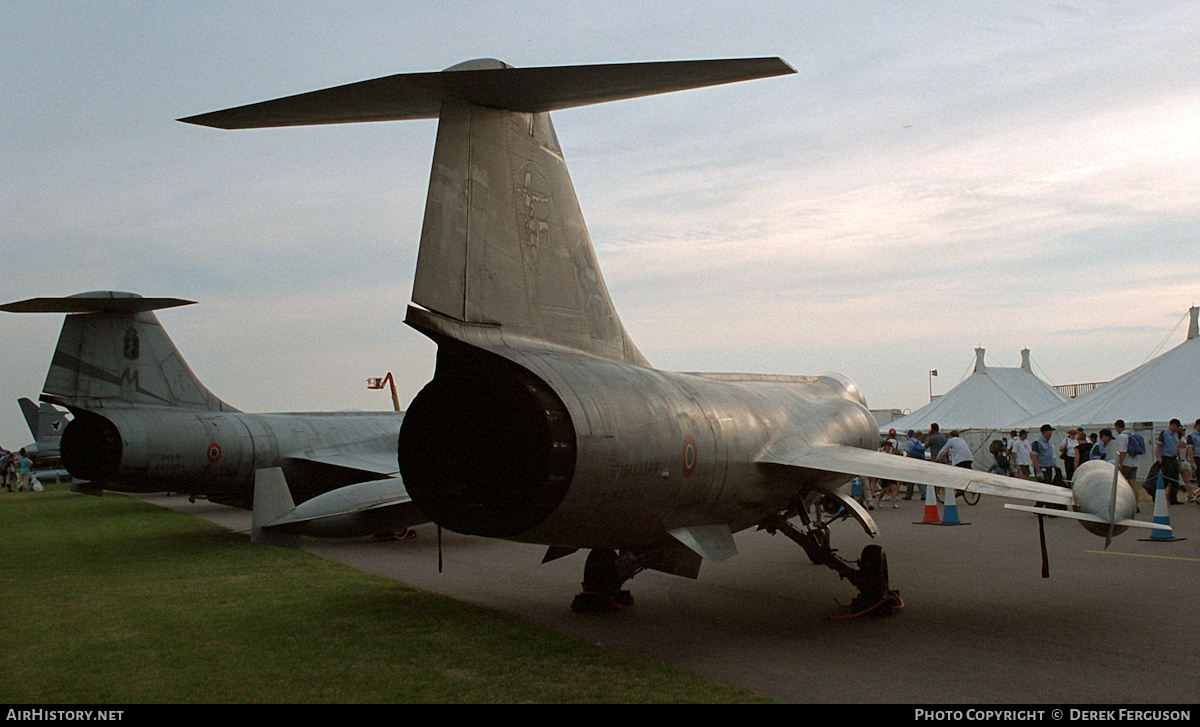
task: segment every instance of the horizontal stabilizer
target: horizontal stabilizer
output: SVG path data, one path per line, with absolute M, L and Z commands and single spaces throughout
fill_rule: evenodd
M 1099 516 L 1081 512 L 1067 511 L 1031 506 L 1018 505 L 1007 503 L 1003 506 L 1008 509 L 1055 517 L 1060 517 L 1108 525 L 1110 521 Z M 1138 527 L 1147 529 L 1173 531 L 1169 525 L 1131 519 L 1122 519 L 1111 523 L 1117 527 Z
M 329 491 L 293 507 L 293 502 L 281 468 L 256 469 L 252 534 L 252 541 L 295 547 L 295 535 L 328 538 L 349 538 L 405 529 L 429 520 L 416 508 L 399 477 L 354 484 Z
M 102 313 L 133 314 L 192 304 L 196 301 L 173 298 L 145 298 L 136 294 L 112 291 L 96 291 L 64 297 L 41 297 L 0 305 L 0 311 L 16 313 Z
M 687 89 L 795 73 L 794 69 L 780 58 L 753 58 L 745 59 L 709 60 L 523 68 L 513 68 L 493 59 L 471 61 L 440 72 L 399 74 L 179 119 L 183 122 L 225 129 L 235 129 L 437 118 L 444 101 L 463 102 L 490 108 L 527 113 L 535 113 Z

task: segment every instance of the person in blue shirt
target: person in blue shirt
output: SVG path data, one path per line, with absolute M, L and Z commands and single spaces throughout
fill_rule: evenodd
M 926 448 L 919 435 L 916 431 L 910 429 L 907 433 L 907 440 L 905 446 L 906 453 L 908 457 L 924 460 L 926 457 Z M 907 500 L 911 500 L 913 496 L 914 483 L 909 482 L 907 485 L 907 493 L 902 499 Z M 925 485 L 919 483 L 916 485 L 919 489 L 921 501 L 926 497 Z
M 1098 434 L 1099 439 L 1092 447 L 1089 456 L 1089 460 L 1103 460 L 1107 459 L 1106 447 L 1112 440 L 1112 431 L 1106 428 L 1100 430 Z
M 16 462 L 18 474 L 18 491 L 32 490 L 32 461 L 27 457 L 25 449 L 20 449 L 20 456 Z
M 1048 424 L 1043 424 L 1040 430 L 1041 436 L 1031 444 L 1031 451 L 1033 455 L 1032 462 L 1036 479 L 1050 485 L 1054 479 L 1055 469 L 1054 465 L 1055 455 L 1055 449 L 1050 441 L 1054 428 Z
M 1171 419 L 1168 428 L 1160 432 L 1156 439 L 1155 448 L 1155 455 L 1160 464 L 1160 471 L 1164 485 L 1168 491 L 1168 503 L 1173 504 L 1179 504 L 1178 495 L 1180 480 L 1179 452 L 1181 440 L 1181 422 L 1177 419 Z

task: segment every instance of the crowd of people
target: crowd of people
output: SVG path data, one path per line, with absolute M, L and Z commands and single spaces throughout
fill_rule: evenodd
M 1196 458 L 1200 451 L 1200 419 L 1196 419 L 1192 431 L 1184 433 L 1180 420 L 1172 419 L 1166 428 L 1156 433 L 1149 449 L 1143 437 L 1127 429 L 1124 420 L 1118 418 L 1111 427 L 1088 433 L 1083 427 L 1068 429 L 1064 441 L 1056 447 L 1051 443 L 1056 428 L 1048 424 L 1041 425 L 1037 436 L 1030 440 L 1028 429 L 1012 430 L 1008 436 L 992 441 L 988 449 L 991 461 L 988 471 L 997 474 L 1068 487 L 1076 469 L 1086 461 L 1098 459 L 1112 461 L 1137 493 L 1138 472 L 1144 457 L 1152 452 L 1155 459 L 1144 485 L 1152 498 L 1160 472 L 1170 504 L 1180 504 L 1179 493 L 1195 498 L 1198 490 Z M 880 448 L 883 452 L 970 468 L 974 466 L 974 454 L 956 429 L 947 437 L 934 422 L 927 433 L 908 429 L 906 443 L 901 447 L 896 429 L 890 429 Z M 871 509 L 882 504 L 884 498 L 890 494 L 893 507 L 899 507 L 897 499 L 912 500 L 915 484 L 907 483 L 907 493 L 899 499 L 900 482 L 868 480 L 863 493 L 863 502 Z M 925 485 L 917 485 L 921 499 L 925 498 Z
M 32 462 L 23 448 L 17 454 L 0 448 L 0 486 L 10 492 L 14 492 L 14 484 L 18 491 L 34 490 L 35 478 L 33 477 Z

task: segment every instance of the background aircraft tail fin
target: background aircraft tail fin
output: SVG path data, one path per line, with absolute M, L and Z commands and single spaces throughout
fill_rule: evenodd
M 62 432 L 67 420 L 66 413 L 45 402 L 39 405 L 28 398 L 20 398 L 18 402 L 36 443 L 41 443 L 61 437 Z
M 24 313 L 35 312 L 67 313 L 43 390 L 42 400 L 66 406 L 93 408 L 139 405 L 168 406 L 217 411 L 236 411 L 217 398 L 196 378 L 152 311 L 193 303 L 175 298 L 144 298 L 134 293 L 100 291 L 59 298 L 36 298 L 0 306 L 0 311 Z
M 548 111 L 558 109 L 791 73 L 795 70 L 779 58 L 738 59 L 529 68 L 513 68 L 493 59 L 470 61 L 438 73 L 401 74 L 186 118 L 186 122 L 228 129 L 438 117 L 439 124 L 413 291 L 413 302 L 427 311 L 410 308 L 409 323 L 426 332 L 466 339 L 500 326 L 509 345 L 527 341 L 566 347 L 617 360 L 647 365 L 619 321 L 602 276 Z
M 37 440 L 39 432 L 39 425 L 40 413 L 38 405 L 29 398 L 20 398 L 18 401 L 19 406 L 35 441 Z

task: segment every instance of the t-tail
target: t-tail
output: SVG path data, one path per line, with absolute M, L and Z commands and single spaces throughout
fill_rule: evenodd
M 211 411 L 237 411 L 213 395 L 192 372 L 152 311 L 189 304 L 193 302 L 174 298 L 146 298 L 128 292 L 98 291 L 57 298 L 34 298 L 0 306 L 0 311 L 20 313 L 66 313 L 65 319 L 41 396 L 41 400 L 75 409 L 94 409 L 156 406 Z
M 558 109 L 792 73 L 794 69 L 779 58 L 741 59 L 530 68 L 514 68 L 492 59 L 469 61 L 440 72 L 396 75 L 186 118 L 181 121 L 227 129 L 431 118 L 440 118 L 414 284 L 408 323 L 440 340 L 446 337 L 475 343 L 503 341 L 503 345 L 564 348 L 636 365 L 648 365 L 623 327 L 604 283 L 549 112 Z

